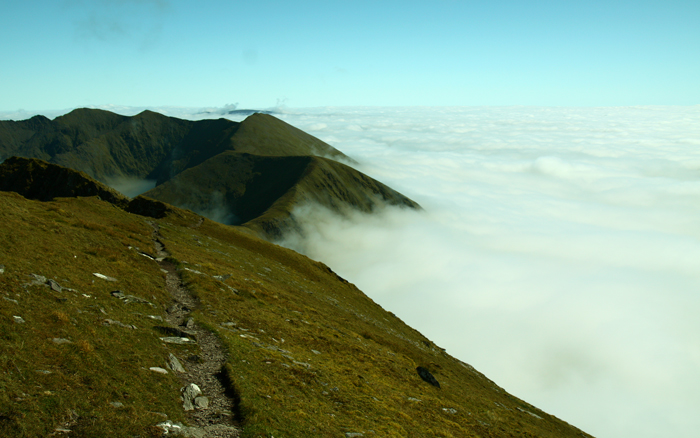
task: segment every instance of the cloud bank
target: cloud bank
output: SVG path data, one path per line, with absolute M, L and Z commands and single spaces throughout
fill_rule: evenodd
M 696 414 L 700 407 L 700 321 L 700 219 L 700 107 L 566 108 L 328 108 L 283 115 L 284 120 L 325 140 L 361 163 L 360 169 L 423 204 L 425 212 L 388 209 L 378 216 L 357 215 L 342 219 L 310 205 L 295 212 L 304 222 L 305 239 L 291 237 L 283 243 L 322 261 L 455 356 L 471 364 L 512 393 L 600 437 L 694 436 L 700 424 Z

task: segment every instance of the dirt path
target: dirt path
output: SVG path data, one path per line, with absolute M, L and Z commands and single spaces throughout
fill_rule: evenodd
M 237 420 L 235 416 L 236 408 L 235 397 L 225 386 L 225 377 L 222 371 L 226 356 L 223 346 L 217 336 L 195 323 L 189 314 L 200 305 L 183 285 L 174 265 L 164 259 L 170 255 L 165 247 L 156 222 L 149 222 L 153 229 L 153 239 L 160 266 L 166 273 L 166 286 L 172 297 L 172 303 L 167 310 L 166 320 L 171 328 L 182 331 L 196 340 L 200 348 L 200 354 L 181 361 L 187 373 L 176 373 L 180 378 L 184 386 L 194 383 L 201 389 L 202 395 L 208 398 L 209 403 L 207 408 L 188 411 L 188 418 L 195 427 L 202 429 L 206 434 L 202 437 L 239 438 L 240 430 L 236 425 Z

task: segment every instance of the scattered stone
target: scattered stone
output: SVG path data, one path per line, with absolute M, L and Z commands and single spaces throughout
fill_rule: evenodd
M 202 394 L 201 390 L 195 383 L 191 383 L 185 387 L 181 389 L 183 401 L 183 407 L 185 411 L 195 410 L 194 409 L 193 401 L 197 398 Z
M 152 260 L 156 260 L 156 257 L 153 256 L 149 254 L 144 252 L 138 251 L 138 255 L 139 254 L 143 256 Z
M 321 353 L 322 352 L 312 349 L 311 352 L 317 355 L 320 355 Z
M 231 274 L 227 274 L 225 275 L 217 275 L 213 276 L 213 278 L 223 282 L 232 276 Z
M 34 371 L 40 374 L 49 375 L 47 374 L 52 374 L 52 372 L 47 370 L 36 370 Z
M 115 408 L 120 408 L 124 406 L 123 403 L 119 402 L 110 402 L 110 406 L 111 405 Z
M 182 373 L 186 373 L 186 371 L 180 362 L 174 354 L 170 353 L 169 354 L 169 368 L 173 371 L 179 372 Z
M 413 397 L 408 397 L 407 399 L 412 402 L 420 402 L 423 400 Z
M 166 309 L 166 311 L 169 315 L 170 314 L 178 312 L 179 308 L 180 307 L 176 304 L 174 304 L 172 305 Z
M 103 325 L 109 326 L 111 325 L 115 325 L 124 328 L 132 329 L 136 329 L 137 327 L 133 325 L 125 324 L 119 321 L 109 319 L 105 319 L 104 321 L 103 319 Z
M 17 300 L 6 297 L 3 296 L 3 299 L 7 301 L 11 302 L 15 304 L 18 304 L 18 301 Z
M 34 274 L 29 274 L 29 275 L 32 279 L 31 283 L 28 284 L 32 285 L 45 285 L 47 281 L 46 277 L 40 275 Z
M 120 290 L 110 291 L 110 293 L 112 296 L 121 300 L 125 303 L 134 302 L 147 304 L 151 306 L 155 306 L 150 302 L 142 298 L 133 295 L 129 295 Z
M 93 273 L 93 275 L 97 277 L 106 281 L 113 282 L 117 282 L 118 280 L 114 278 L 98 273 Z
M 235 322 L 224 322 L 220 324 L 220 325 L 224 327 L 230 327 L 237 326 L 237 323 Z
M 46 283 L 51 289 L 57 292 L 61 292 L 63 289 L 59 284 L 59 283 L 52 279 L 48 279 Z
M 440 384 L 439 383 L 436 379 L 426 368 L 420 366 L 416 368 L 416 370 L 421 378 L 421 379 L 430 384 L 438 388 L 440 388 Z
M 457 410 L 453 408 L 442 408 L 443 411 L 449 414 L 453 414 L 453 415 L 457 413 Z
M 209 399 L 203 396 L 199 396 L 194 399 L 194 403 L 195 407 L 200 409 L 204 409 L 208 408 L 209 404 Z
M 126 297 L 126 296 L 123 292 L 119 290 L 114 290 L 116 291 L 111 291 L 110 294 L 114 297 L 120 299 L 125 299 Z
M 5 266 L 4 265 L 0 265 L 0 274 L 4 274 L 5 270 Z
M 168 374 L 168 372 L 166 369 L 159 367 L 150 367 L 149 370 L 162 374 Z
M 186 322 L 185 325 L 186 328 L 189 329 L 193 329 L 195 324 L 194 319 L 191 317 L 189 317 Z
M 15 323 L 24 323 L 26 322 L 22 317 L 18 316 L 13 316 L 13 319 Z
M 189 338 L 183 337 L 161 337 L 160 339 L 164 342 L 168 343 L 179 344 L 196 344 L 196 341 Z
M 346 438 L 352 438 L 359 437 L 363 437 L 364 435 L 363 433 L 355 432 L 346 432 L 345 434 Z
M 164 430 L 164 435 L 175 434 L 179 434 L 182 430 L 184 426 L 180 423 L 175 423 L 168 419 L 167 421 L 156 424 L 156 427 L 160 428 Z
M 52 338 L 52 341 L 56 344 L 64 344 L 71 343 L 73 342 L 69 340 L 64 338 Z

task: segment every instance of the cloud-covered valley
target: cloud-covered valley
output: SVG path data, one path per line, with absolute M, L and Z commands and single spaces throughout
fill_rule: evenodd
M 342 220 L 311 206 L 297 212 L 305 221 L 305 239 L 289 239 L 284 243 L 324 262 L 454 355 L 471 364 L 511 392 L 599 437 L 693 436 L 700 424 L 695 413 L 700 407 L 700 321 L 697 317 L 700 305 L 700 107 L 570 108 L 334 108 L 292 112 L 280 117 L 322 139 L 359 161 L 360 169 L 423 204 L 424 212 L 388 210 L 379 216 L 353 215 Z

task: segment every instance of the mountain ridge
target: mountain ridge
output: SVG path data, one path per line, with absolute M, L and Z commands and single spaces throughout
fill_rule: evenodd
M 0 156 L 15 155 L 41 159 L 80 171 L 108 185 L 116 177 L 155 179 L 156 187 L 148 192 L 147 196 L 196 211 L 231 224 L 247 223 L 251 229 L 271 239 L 279 237 L 286 228 L 299 229 L 293 214 L 293 208 L 305 202 L 316 202 L 340 214 L 347 208 L 370 212 L 385 205 L 395 205 L 407 208 L 421 208 L 414 201 L 343 163 L 352 163 L 352 159 L 326 143 L 268 114 L 254 113 L 240 123 L 221 118 L 196 121 L 188 121 L 145 111 L 131 117 L 118 115 L 105 110 L 77 109 L 52 121 L 42 117 L 16 122 L 12 121 L 0 122 Z M 211 183 L 212 175 L 216 175 L 216 184 Z
M 163 436 L 165 429 L 201 437 L 218 436 L 209 426 L 236 428 L 242 437 L 357 436 L 418 437 L 588 437 L 583 432 L 511 395 L 470 366 L 453 357 L 337 275 L 326 265 L 260 239 L 238 227 L 226 226 L 181 209 L 140 196 L 129 202 L 152 202 L 164 209 L 161 214 L 145 217 L 118 207 L 96 196 L 58 197 L 45 201 L 28 200 L 19 194 L 2 191 L 0 195 L 0 367 L 0 431 L 6 436 Z M 188 318 L 174 326 L 165 324 L 185 308 L 171 293 L 172 274 L 194 299 L 186 309 L 194 327 L 205 329 L 221 341 L 224 365 L 211 377 L 222 381 L 234 408 L 197 407 L 192 411 L 183 410 L 182 390 L 192 382 L 172 364 L 171 355 L 180 361 L 188 374 L 203 359 L 206 333 L 191 331 Z M 216 417 L 215 424 L 196 422 L 204 414 Z M 169 343 L 172 336 L 191 340 L 181 344 Z M 55 189 L 57 194 L 70 193 L 70 187 Z M 205 398 L 215 395 L 203 384 Z M 71 170 L 96 186 L 100 183 Z M 162 259 L 163 248 L 167 248 L 168 259 Z

